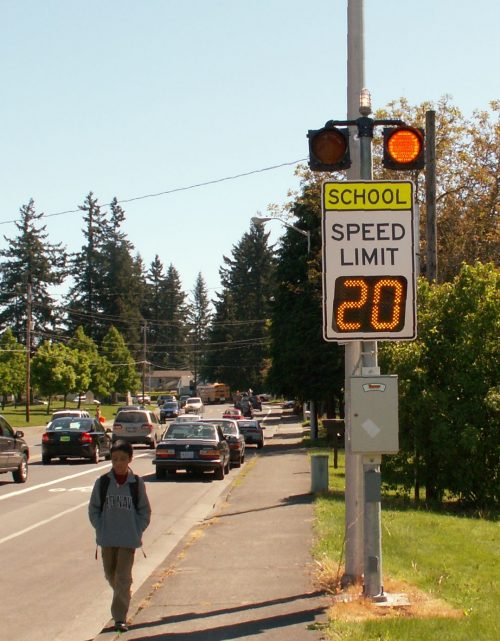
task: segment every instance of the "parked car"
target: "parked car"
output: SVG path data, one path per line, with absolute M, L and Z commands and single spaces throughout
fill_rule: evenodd
M 23 431 L 19 430 L 15 431 L 6 420 L 3 416 L 0 416 L 0 473 L 12 472 L 13 480 L 17 483 L 23 483 L 27 481 L 28 474 L 29 448 L 25 440 Z
M 138 409 L 132 410 L 125 410 L 118 412 L 114 420 L 112 434 L 112 440 L 122 439 L 131 443 L 144 444 L 153 449 L 160 440 L 161 436 L 160 418 L 157 412 L 150 410 Z
M 222 432 L 221 428 L 214 425 L 195 422 L 170 423 L 156 449 L 156 455 L 152 462 L 156 469 L 156 477 L 160 479 L 164 478 L 167 472 L 174 474 L 179 470 L 185 470 L 189 472 L 198 472 L 213 471 L 215 479 L 222 480 L 225 474 L 229 472 L 230 462 L 229 446 Z
M 192 413 L 203 414 L 203 403 L 200 397 L 189 397 L 186 401 L 184 408 L 185 413 Z
M 258 450 L 262 448 L 264 444 L 264 433 L 259 421 L 254 419 L 250 420 L 243 419 L 238 421 L 238 426 L 240 430 L 244 437 L 246 444 L 253 444 L 257 445 Z
M 169 401 L 164 403 L 160 410 L 160 422 L 162 423 L 166 422 L 166 419 L 172 418 L 176 418 L 179 416 L 180 410 L 178 403 L 175 401 Z
M 199 420 L 203 423 L 209 423 L 221 427 L 223 433 L 228 443 L 230 451 L 230 457 L 231 465 L 238 467 L 245 461 L 245 442 L 243 434 L 239 430 L 237 421 L 231 419 L 219 418 L 213 419 L 209 418 Z
M 111 438 L 110 434 L 111 430 L 106 430 L 97 419 L 82 417 L 64 417 L 53 419 L 42 436 L 42 464 L 48 465 L 54 457 L 64 461 L 69 458 L 85 458 L 97 464 L 103 455 L 106 460 L 110 459 Z
M 235 420 L 239 420 L 244 418 L 243 415 L 242 411 L 239 409 L 234 408 L 229 408 L 224 411 L 224 412 L 222 416 L 224 418 Z

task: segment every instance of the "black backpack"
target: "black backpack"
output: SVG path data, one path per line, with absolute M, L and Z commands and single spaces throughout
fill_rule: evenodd
M 103 509 L 110 481 L 108 474 L 105 474 L 100 477 L 100 505 L 101 513 Z M 128 484 L 133 503 L 137 512 L 138 507 L 139 495 L 139 476 L 134 473 L 135 483 L 130 483 Z

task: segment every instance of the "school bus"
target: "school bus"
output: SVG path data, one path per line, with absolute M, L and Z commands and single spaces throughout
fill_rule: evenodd
M 214 384 L 198 385 L 197 388 L 197 392 L 204 404 L 217 404 L 229 402 L 231 398 L 230 393 L 230 389 L 228 385 L 221 383 L 212 383 Z

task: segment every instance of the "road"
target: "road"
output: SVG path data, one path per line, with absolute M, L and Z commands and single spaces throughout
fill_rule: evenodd
M 110 463 L 102 461 L 97 465 L 81 461 L 55 462 L 49 466 L 41 466 L 40 430 L 34 429 L 27 438 L 31 453 L 28 483 L 12 484 L 10 474 L 0 476 L 0 559 L 3 591 L 0 601 L 0 620 L 2 624 L 2 641 L 80 641 L 93 638 L 109 619 L 110 591 L 103 577 L 100 557 L 96 562 L 94 533 L 88 521 L 87 505 L 95 479 L 110 468 Z M 136 554 L 133 589 L 136 590 L 190 529 L 209 515 L 221 494 L 240 472 L 236 467 L 221 481 L 187 477 L 168 482 L 156 480 L 152 463 L 153 451 L 137 445 L 134 449 L 133 471 L 144 478 L 152 506 L 152 521 L 143 538 L 145 557 L 139 549 Z M 205 417 L 220 416 L 224 406 L 206 407 Z M 251 458 L 256 449 L 250 447 L 247 456 Z

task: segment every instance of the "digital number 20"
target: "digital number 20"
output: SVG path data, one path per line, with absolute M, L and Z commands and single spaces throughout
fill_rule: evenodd
M 398 276 L 368 276 L 354 277 L 340 277 L 336 279 L 334 301 L 334 325 L 338 332 L 397 332 L 404 328 L 407 283 L 406 277 Z

